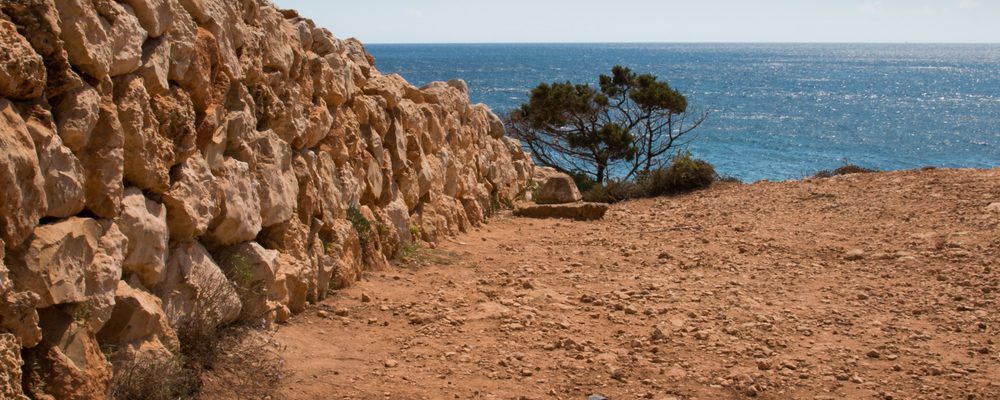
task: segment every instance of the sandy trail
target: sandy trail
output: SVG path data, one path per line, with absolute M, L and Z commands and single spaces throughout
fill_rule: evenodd
M 287 372 L 280 395 L 293 399 L 583 399 L 594 393 L 617 399 L 721 399 L 750 397 L 819 399 L 1000 398 L 1000 205 L 1000 171 L 936 170 L 848 176 L 833 179 L 747 185 L 723 185 L 685 196 L 631 202 L 615 206 L 603 222 L 577 222 L 500 218 L 435 250 L 424 250 L 390 270 L 372 272 L 362 282 L 333 296 L 280 328 L 276 338 L 285 344 Z

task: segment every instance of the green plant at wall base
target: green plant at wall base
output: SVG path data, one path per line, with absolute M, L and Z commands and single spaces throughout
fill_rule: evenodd
M 422 235 L 420 227 L 417 225 L 410 225 L 409 229 L 411 236 L 414 241 L 422 239 Z
M 82 303 L 75 305 L 72 311 L 72 316 L 75 322 L 81 325 L 86 324 L 90 320 L 92 313 L 93 309 L 92 305 L 89 300 Z
M 347 218 L 350 223 L 357 234 L 362 248 L 366 248 L 371 242 L 371 224 L 361 213 L 356 207 L 352 206 L 347 209 Z
M 384 224 L 380 222 L 376 224 L 376 230 L 379 236 L 382 237 L 388 236 L 390 231 L 388 227 Z

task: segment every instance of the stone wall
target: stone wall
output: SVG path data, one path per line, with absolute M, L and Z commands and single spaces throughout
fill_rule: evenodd
M 162 353 L 177 351 L 176 327 L 192 315 L 209 315 L 220 323 L 243 319 L 280 321 L 356 279 L 365 268 L 381 268 L 401 247 L 414 240 L 433 242 L 481 224 L 489 214 L 523 190 L 534 169 L 518 142 L 505 137 L 502 123 L 486 106 L 469 104 L 467 86 L 458 80 L 415 88 L 398 75 L 382 75 L 357 39 L 341 40 L 292 11 L 278 9 L 266 0 L 3 0 L 0 4 L 0 226 L 0 359 L 6 375 L 0 377 L 0 398 L 18 398 L 23 391 L 38 398 L 105 398 L 112 371 L 101 349 Z M 369 222 L 361 235 L 348 217 Z M 25 363 L 27 376 L 9 366 Z

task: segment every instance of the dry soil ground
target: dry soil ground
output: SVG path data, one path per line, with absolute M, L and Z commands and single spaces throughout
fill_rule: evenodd
M 861 399 L 1000 399 L 1000 203 L 1000 171 L 938 170 L 848 176 L 822 180 L 718 186 L 689 195 L 617 204 L 602 222 L 578 222 L 500 218 L 435 250 L 421 250 L 391 270 L 372 272 L 365 281 L 332 297 L 279 329 L 277 339 L 285 344 L 286 373 L 280 395 L 293 399 L 585 399 L 593 393 L 617 399 L 728 399 L 732 398 Z

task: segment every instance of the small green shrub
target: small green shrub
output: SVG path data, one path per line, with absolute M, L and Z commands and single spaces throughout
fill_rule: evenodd
M 586 192 L 590 190 L 595 186 L 599 186 L 595 179 L 588 174 L 583 172 L 577 171 L 571 171 L 567 173 L 574 181 L 581 192 Z
M 361 213 L 356 207 L 352 206 L 347 209 L 347 219 L 352 225 L 361 243 L 361 246 L 364 250 L 372 241 L 372 231 L 371 224 Z
M 870 173 L 879 172 L 876 170 L 867 168 L 852 164 L 848 164 L 837 168 L 832 171 L 828 170 L 821 170 L 814 175 L 815 178 L 827 178 L 844 175 L 863 173 Z
M 422 235 L 420 226 L 418 225 L 412 225 L 409 227 L 409 231 L 413 240 L 415 241 L 420 240 L 422 239 Z
M 705 161 L 693 158 L 690 152 L 682 152 L 673 158 L 670 166 L 665 169 L 654 170 L 647 174 L 640 175 L 637 182 L 644 197 L 653 197 L 681 193 L 703 188 L 710 186 L 716 180 L 717 175 L 712 165 Z
M 670 165 L 666 168 L 653 170 L 647 173 L 642 173 L 633 181 L 610 181 L 603 186 L 595 185 L 583 193 L 584 200 L 591 202 L 613 203 L 630 199 L 645 198 L 684 193 L 709 186 L 719 178 L 712 165 L 702 160 L 694 159 L 689 152 L 683 152 L 674 157 Z

